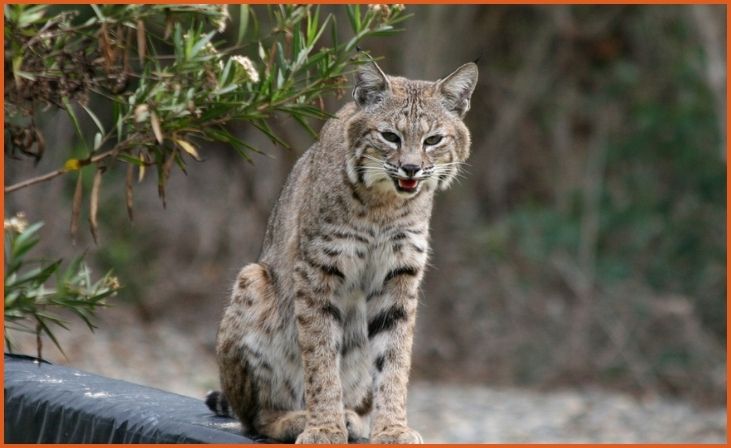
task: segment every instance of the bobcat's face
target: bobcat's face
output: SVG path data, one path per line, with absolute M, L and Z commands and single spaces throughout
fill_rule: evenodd
M 348 133 L 353 155 L 348 164 L 348 173 L 352 182 L 407 197 L 414 195 L 427 185 L 444 189 L 448 187 L 457 175 L 460 164 L 466 160 L 469 154 L 470 137 L 462 118 L 469 107 L 469 98 L 474 88 L 478 71 L 474 64 L 467 64 L 445 79 L 435 82 L 415 81 L 384 75 L 374 63 L 359 72 L 353 95 L 361 111 L 349 124 Z

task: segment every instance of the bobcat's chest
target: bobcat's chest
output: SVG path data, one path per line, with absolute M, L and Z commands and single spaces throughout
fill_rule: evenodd
M 349 241 L 341 248 L 342 257 L 339 261 L 340 268 L 344 275 L 344 280 L 338 292 L 341 296 L 357 296 L 366 295 L 381 290 L 388 273 L 394 269 L 409 266 L 421 267 L 426 262 L 427 240 L 425 231 L 421 233 L 408 229 L 395 229 L 391 228 L 386 230 L 378 229 L 369 230 L 367 238 Z

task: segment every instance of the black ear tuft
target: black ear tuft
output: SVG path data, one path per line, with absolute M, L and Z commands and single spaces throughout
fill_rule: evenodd
M 387 77 L 376 63 L 372 61 L 361 66 L 355 76 L 355 83 L 353 91 L 353 97 L 356 103 L 362 107 L 380 102 L 383 98 L 390 90 L 390 85 Z
M 470 99 L 476 85 L 478 76 L 478 69 L 475 63 L 471 62 L 461 66 L 451 74 L 445 78 L 437 82 L 439 91 L 443 98 L 443 103 L 447 109 L 454 112 L 462 118 L 470 108 Z

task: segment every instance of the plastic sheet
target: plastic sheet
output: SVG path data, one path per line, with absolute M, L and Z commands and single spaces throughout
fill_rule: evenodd
M 252 439 L 242 436 L 240 423 L 233 419 L 214 416 L 203 401 L 123 381 L 115 380 L 69 368 L 54 365 L 28 357 L 6 354 L 4 359 L 5 419 L 5 443 L 256 443 Z

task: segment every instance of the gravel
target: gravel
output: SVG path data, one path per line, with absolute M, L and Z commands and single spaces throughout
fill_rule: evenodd
M 663 397 L 641 400 L 623 394 L 588 388 L 543 392 L 521 389 L 497 389 L 482 385 L 462 385 L 414 382 L 410 390 L 408 411 L 411 426 L 420 431 L 426 441 L 432 443 L 482 442 L 487 443 L 726 443 L 726 410 L 721 408 L 705 409 Z M 193 325 L 183 326 L 162 318 L 151 325 L 141 325 L 138 319 L 123 306 L 104 311 L 97 334 L 90 334 L 82 325 L 72 324 L 70 332 L 59 331 L 57 335 L 67 354 L 66 359 L 47 342 L 43 356 L 51 361 L 110 377 L 146 385 L 189 396 L 202 398 L 209 389 L 219 388 L 212 343 L 215 328 Z M 35 338 L 17 339 L 17 352 L 35 354 Z
M 466 442 L 505 443 L 726 443 L 726 413 L 724 409 L 702 410 L 685 403 L 664 399 L 656 399 L 641 401 L 625 395 L 594 390 L 566 390 L 548 393 L 514 389 L 497 390 L 487 387 L 419 383 L 413 385 L 409 399 L 409 422 L 429 442 L 459 443 Z

